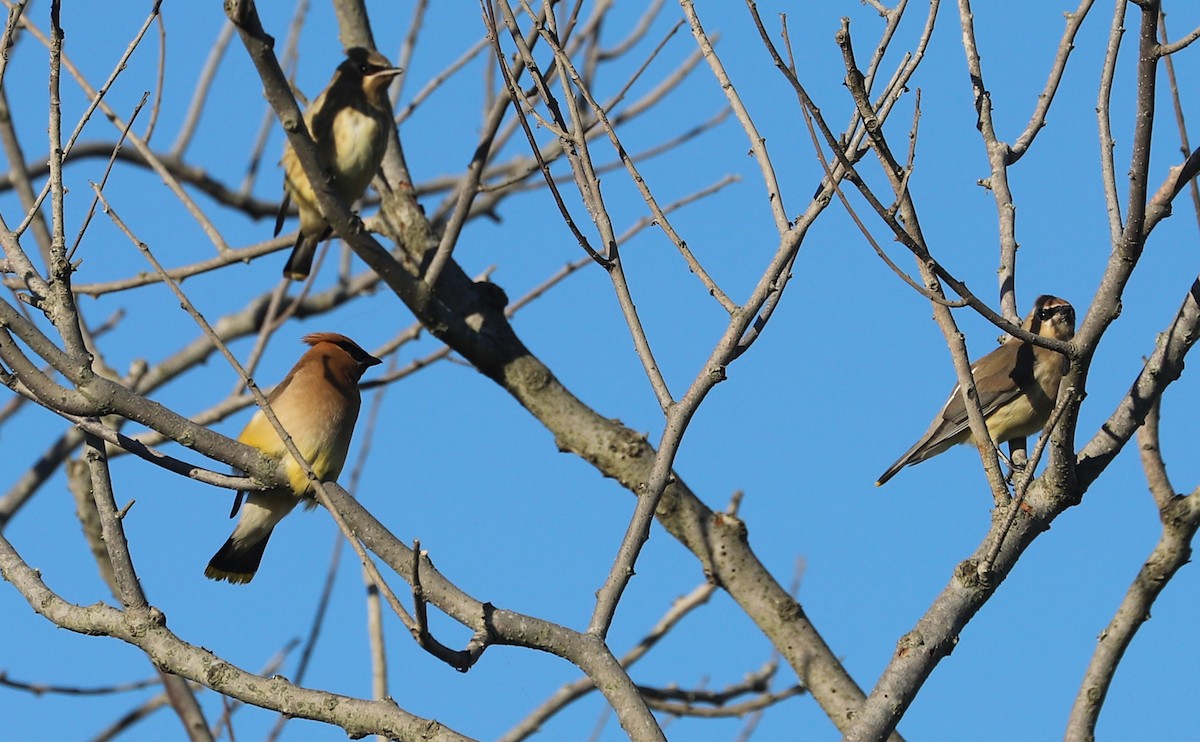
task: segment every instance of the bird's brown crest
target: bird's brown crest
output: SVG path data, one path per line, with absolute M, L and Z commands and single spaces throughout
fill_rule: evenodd
M 302 341 L 311 346 L 315 346 L 322 343 L 329 343 L 335 345 L 343 350 L 355 361 L 365 367 L 381 364 L 381 361 L 368 353 L 348 337 L 339 333 L 329 332 L 314 332 L 303 336 Z
M 342 344 L 348 344 L 358 348 L 357 344 L 349 338 L 339 333 L 329 332 L 314 332 L 309 333 L 302 337 L 302 342 L 312 346 L 325 342 L 341 345 Z

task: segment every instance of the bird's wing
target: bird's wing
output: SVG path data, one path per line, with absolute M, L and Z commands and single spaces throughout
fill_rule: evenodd
M 1032 379 L 1032 347 L 1018 342 L 1007 342 L 971 366 L 981 410 L 985 418 L 1019 396 L 1024 385 Z M 942 437 L 951 437 L 967 429 L 969 423 L 960 385 L 956 384 L 940 415 L 942 422 Z
M 903 467 L 923 461 L 946 450 L 962 434 L 970 427 L 959 383 L 955 385 L 949 397 L 926 431 L 877 481 L 877 486 L 885 483 Z M 1010 363 L 1017 345 L 1007 343 L 982 358 L 971 367 L 981 407 L 985 418 L 1018 395 L 1020 389 L 1009 374 L 1004 373 L 1004 365 Z

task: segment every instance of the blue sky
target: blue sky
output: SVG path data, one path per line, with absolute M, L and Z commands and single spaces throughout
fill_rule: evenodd
M 706 400 L 684 439 L 675 469 L 714 510 L 744 490 L 742 511 L 756 555 L 786 584 L 801 563 L 800 603 L 860 685 L 869 690 L 895 647 L 986 533 L 992 504 L 975 453 L 962 447 L 900 474 L 882 490 L 872 486 L 878 474 L 920 435 L 954 383 L 948 355 L 928 304 L 879 262 L 840 206 L 833 205 L 808 233 L 787 292 L 765 333 Z M 462 363 L 442 362 L 389 387 L 357 496 L 401 538 L 418 538 L 443 573 L 480 600 L 583 629 L 632 511 L 633 497 L 578 459 L 557 452 L 551 435 L 493 383 Z M 1033 546 L 934 673 L 899 727 L 909 739 L 1048 739 L 1060 736 L 1096 639 L 1159 535 L 1157 515 L 1131 445 L 1073 509 Z M 179 635 L 253 671 L 310 626 L 336 530 L 323 511 L 293 514 L 276 532 L 257 579 L 243 588 L 204 580 L 203 565 L 229 532 L 227 493 L 122 458 L 113 464 L 118 503 L 137 500 L 125 522 L 146 592 Z M 1099 175 L 1095 106 L 1110 11 L 1104 6 L 1085 21 L 1057 101 L 1031 153 L 1010 171 L 1018 212 L 1018 303 L 1023 314 L 1041 292 L 1062 295 L 1084 315 L 1111 251 Z M 918 159 L 911 186 L 931 251 L 980 296 L 996 304 L 997 229 L 993 196 L 975 183 L 987 175 L 954 8 L 944 3 L 927 58 L 909 88 L 922 91 Z M 740 127 L 732 119 L 679 149 L 638 165 L 661 202 L 671 202 L 735 173 L 741 180 L 673 217 L 673 224 L 731 297 L 744 300 L 777 246 L 764 189 Z M 591 265 L 521 312 L 513 323 L 524 341 L 586 404 L 658 440 L 662 419 L 603 270 Z M 480 739 L 498 736 L 578 672 L 558 658 L 495 647 L 465 676 L 425 655 L 389 617 L 390 692 L 402 707 Z M 1189 566 L 1168 587 L 1122 663 L 1097 729 L 1100 737 L 1178 739 L 1196 735 L 1196 720 L 1178 710 L 1179 689 L 1196 686 L 1199 649 L 1187 640 L 1198 604 L 1196 571 Z M 1114 409 L 1196 276 L 1197 230 L 1187 199 L 1153 236 L 1092 369 L 1078 429 L 1080 447 Z M 622 248 L 634 296 L 668 383 L 678 396 L 701 369 L 727 319 L 661 234 L 646 230 Z M 772 67 L 741 3 L 699 10 L 773 157 L 789 215 L 803 211 L 821 176 L 790 89 Z M 1024 128 L 1049 69 L 1070 3 L 1016 0 L 975 7 L 975 22 L 1000 136 L 1010 142 Z M 153 669 L 133 647 L 56 630 L 7 586 L 0 587 L 0 669 L 23 681 L 86 686 L 148 678 Z M 454 257 L 470 275 L 496 266 L 491 278 L 516 299 L 582 253 L 544 192 L 506 201 L 498 221 L 469 224 Z M 771 646 L 720 592 L 632 672 L 639 684 L 724 687 L 771 659 Z M 882 24 L 860 3 L 758 3 L 776 39 L 778 13 L 787 12 L 803 80 L 836 131 L 850 118 L 834 32 L 848 15 L 860 61 L 867 59 Z M 5 534 L 54 589 L 79 604 L 111 600 L 79 535 L 72 501 L 59 475 L 9 525 Z M 404 123 L 400 132 L 417 183 L 462 171 L 478 137 L 486 59 L 471 63 Z M 236 38 L 215 81 L 215 105 L 203 117 L 188 158 L 236 187 L 266 110 L 253 69 Z M 153 286 L 80 302 L 93 324 L 122 309 L 126 317 L 102 342 L 110 365 L 125 370 L 134 359 L 161 360 L 200 334 L 164 286 Z M 105 190 L 114 208 L 167 266 L 211 257 L 215 249 L 154 174 L 118 167 Z M 355 695 L 370 694 L 360 569 L 345 551 L 332 607 L 305 684 Z M 614 652 L 622 653 L 703 576 L 694 558 L 656 526 L 610 634 Z M 170 146 L 223 15 L 217 3 L 165 2 L 166 78 L 155 148 Z M 279 380 L 302 351 L 298 338 L 313 330 L 343 331 L 371 350 L 414 321 L 398 299 L 380 292 L 324 317 L 291 324 L 272 339 L 255 379 L 266 385 Z M 36 697 L 0 687 L 7 732 L 16 740 L 44 734 L 48 717 L 64 739 L 88 738 L 154 691 L 99 698 Z M 66 4 L 66 51 L 96 85 L 107 75 L 151 4 Z M 402 104 L 483 35 L 475 3 L 433 8 L 407 75 Z M 621 132 L 633 153 L 680 134 L 725 106 L 720 89 L 702 66 L 658 109 Z M 45 156 L 46 53 L 28 37 L 14 49 L 4 81 L 29 159 Z M 212 321 L 275 286 L 283 256 L 278 253 L 183 284 Z M 1173 481 L 1186 494 L 1200 478 L 1194 440 L 1197 384 L 1187 373 L 1165 395 L 1161 440 Z M 149 268 L 106 218 L 95 219 L 80 249 L 77 282 L 105 281 Z M 65 427 L 54 415 L 29 406 L 0 430 L 6 488 Z M 326 83 L 340 53 L 331 13 L 314 6 L 301 39 L 298 86 L 311 97 Z M 235 373 L 218 357 L 152 396 L 186 415 L 208 408 L 233 388 Z M 836 730 L 810 698 L 799 696 L 767 712 L 754 739 L 836 739 Z M 1131 8 L 1114 101 L 1118 182 L 1127 169 L 1136 20 Z M 155 83 L 158 32 L 152 31 L 107 99 L 124 116 Z M 101 157 L 68 166 L 67 233 L 74 236 L 105 165 Z M 407 29 L 411 3 L 369 3 L 379 48 L 394 58 Z M 546 725 L 542 739 L 586 739 L 604 710 L 591 696 Z M 1154 186 L 1181 157 L 1164 83 L 1151 168 Z M 614 171 L 602 183 L 619 232 L 647 212 L 627 178 Z M 228 242 L 238 247 L 268 239 L 272 225 L 220 210 L 200 196 Z M 686 26 L 674 35 L 633 93 L 647 91 L 695 48 Z M 733 740 L 743 722 L 679 720 L 666 727 L 672 739 Z M 275 127 L 253 194 L 266 200 L 279 196 L 281 134 Z M 994 347 L 998 331 L 965 309 L 955 312 L 974 358 Z M 1200 113 L 1188 94 L 1200 79 L 1200 49 L 1176 58 L 1188 120 Z M 235 717 L 239 739 L 262 738 L 275 715 L 244 708 Z M 178 721 L 161 710 L 127 739 L 178 738 Z M 1200 9 L 1174 1 L 1167 20 L 1174 38 L 1200 24 Z M 910 94 L 886 127 L 893 144 L 904 147 L 913 112 Z M 341 739 L 341 731 L 294 719 L 285 739 Z M 890 72 L 920 30 L 915 6 L 884 66 Z M 857 198 L 854 206 L 899 265 L 913 265 Z M 262 6 L 264 23 L 282 47 L 291 9 Z M 637 56 L 645 55 L 679 17 L 670 3 Z M 446 645 L 465 644 L 468 632 L 437 615 L 434 627 Z M 64 79 L 64 119 L 73 126 L 85 99 Z M 113 141 L 116 130 L 97 114 L 81 141 Z M 401 365 L 438 348 L 425 338 L 401 349 Z M 628 63 L 599 77 L 610 94 L 630 72 Z M 607 29 L 612 44 L 635 22 L 622 11 Z M 215 427 L 234 436 L 249 417 L 245 411 Z M 0 204 L 10 226 L 21 210 L 7 193 Z M 210 719 L 220 715 L 217 697 L 200 696 Z M 48 26 L 48 3 L 30 11 L 40 27 Z M 611 717 L 601 739 L 624 737 Z M 278 672 L 294 678 L 295 655 Z M 795 680 L 783 667 L 776 686 Z

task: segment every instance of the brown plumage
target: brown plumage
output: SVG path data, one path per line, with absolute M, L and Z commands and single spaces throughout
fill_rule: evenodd
M 1009 337 L 1000 347 L 980 359 L 971 367 L 980 404 L 990 435 L 996 445 L 1041 431 L 1053 410 L 1060 382 L 1066 367 L 1066 360 L 1060 353 Z M 970 431 L 965 404 L 957 384 L 943 408 L 922 438 L 879 477 L 876 486 L 884 484 L 903 467 L 916 464 L 944 452 L 954 445 L 975 440 Z M 1065 300 L 1044 294 L 1038 298 L 1022 325 L 1026 331 L 1065 342 L 1073 338 L 1075 317 L 1073 307 Z
M 330 83 L 311 104 L 304 116 L 306 126 L 316 145 L 320 162 L 333 176 L 333 189 L 348 208 L 362 196 L 380 166 L 387 144 L 387 128 L 393 125 L 391 109 L 386 90 L 389 83 L 401 70 L 393 67 L 387 58 L 377 52 L 353 47 L 347 53 L 347 59 L 338 66 Z M 308 277 L 317 245 L 330 234 L 331 228 L 318 208 L 312 186 L 289 142 L 285 147 L 281 162 L 285 170 L 285 194 L 276 220 L 275 235 L 279 234 L 291 200 L 295 200 L 300 216 L 300 227 L 295 245 L 283 272 L 285 277 L 300 281 Z
M 273 412 L 321 481 L 335 481 L 344 464 L 360 405 L 358 382 L 368 367 L 381 363 L 348 338 L 336 333 L 321 332 L 306 335 L 302 340 L 311 346 L 268 397 Z M 238 523 L 229 538 L 208 563 L 205 573 L 208 578 L 236 583 L 249 583 L 259 566 L 264 549 L 275 525 L 305 497 L 310 508 L 314 503 L 310 484 L 302 467 L 287 451 L 281 439 L 260 408 L 238 437 L 239 441 L 255 447 L 272 457 L 283 458 L 288 486 L 269 490 L 249 492 Z

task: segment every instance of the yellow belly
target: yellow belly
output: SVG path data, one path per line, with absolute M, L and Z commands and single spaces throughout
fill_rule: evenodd
M 348 206 L 362 195 L 379 168 L 386 142 L 383 131 L 376 120 L 354 109 L 345 109 L 337 114 L 333 124 L 335 158 L 333 168 L 337 176 L 335 186 L 342 199 Z
M 1020 437 L 1025 437 L 1040 431 L 1047 418 L 1032 406 L 1026 395 L 1021 395 L 993 412 L 986 422 L 989 434 L 998 445 Z M 974 436 L 968 430 L 966 439 L 975 444 Z

